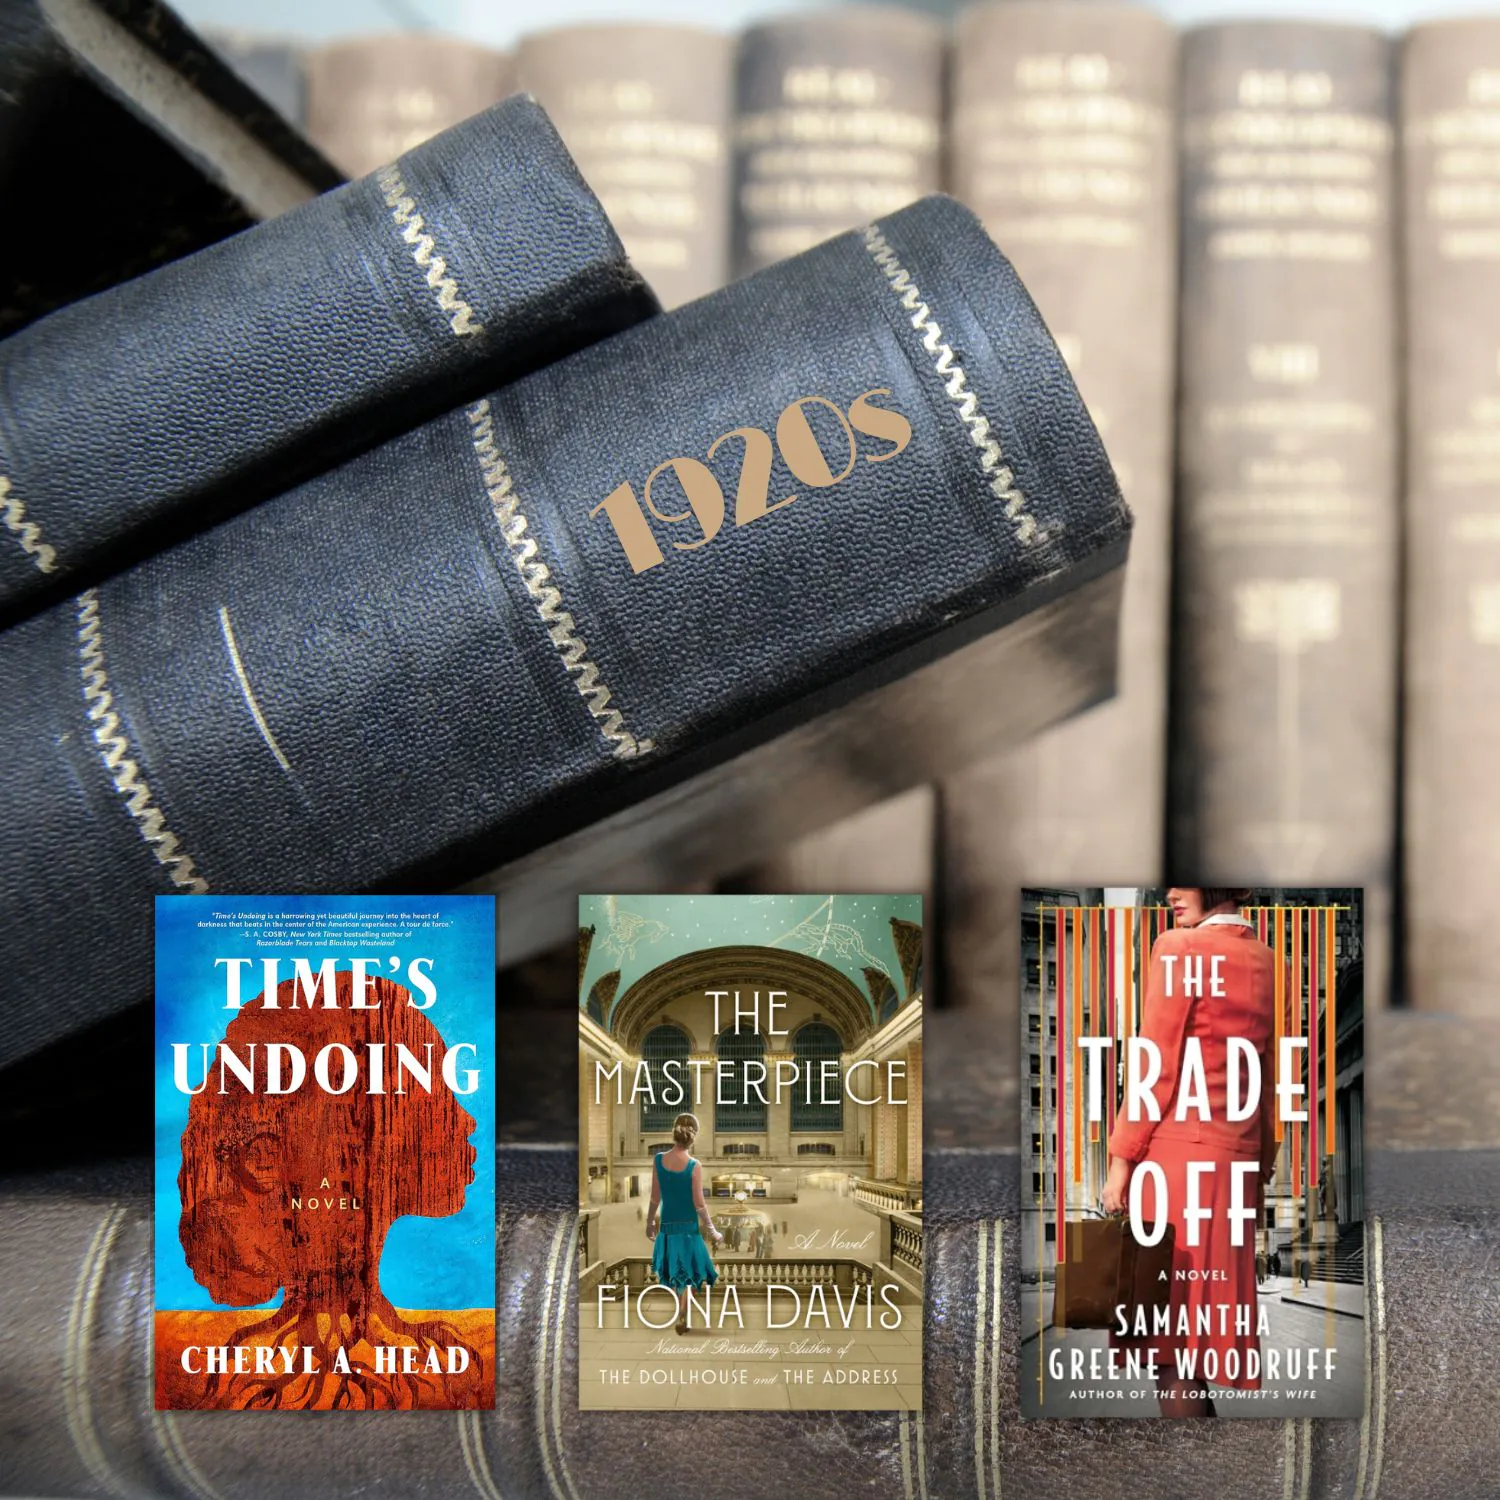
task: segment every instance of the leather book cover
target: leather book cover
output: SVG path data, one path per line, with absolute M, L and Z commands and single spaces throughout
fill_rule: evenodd
M 0 619 L 86 585 L 450 408 L 653 314 L 658 307 L 539 105 L 519 95 L 416 147 L 373 173 L 215 246 L 54 313 L 0 344 Z
M 1392 47 L 1383 33 L 1356 26 L 1278 21 L 1212 25 L 1186 33 L 1183 44 L 1182 305 L 1169 828 L 1171 863 L 1196 875 L 1357 885 L 1366 889 L 1370 974 L 1381 985 L 1389 967 L 1390 893 L 1395 840 L 1399 509 Z
M 0 253 L 0 337 L 51 311 L 211 244 L 306 201 L 341 182 L 339 172 L 217 54 L 159 0 L 7 0 L 0 8 L 0 193 L 45 229 L 44 243 L 29 234 L 13 235 Z
M 430 33 L 393 33 L 343 39 L 310 50 L 306 58 L 307 90 L 307 130 L 311 139 L 352 178 L 366 175 L 468 117 L 505 98 L 515 87 L 513 60 L 505 53 L 467 41 Z
M 521 862 L 571 837 L 597 870 L 609 867 L 598 824 L 618 816 L 633 838 L 730 868 L 790 821 L 838 816 L 843 757 L 882 751 L 865 784 L 913 773 L 919 757 L 1008 740 L 1093 702 L 1111 690 L 1118 583 L 1131 525 L 1102 448 L 1051 340 L 1013 271 L 963 207 L 938 196 L 550 365 L 251 510 L 0 635 L 0 794 L 31 810 L 0 834 L 5 960 L 36 1003 L 0 1012 L 5 1061 L 144 995 L 141 911 L 153 894 L 407 888 L 472 879 L 503 865 L 543 907 L 556 895 Z M 973 663 L 993 650 L 1009 661 L 1003 684 L 975 702 Z M 50 957 L 59 942 L 71 950 L 65 975 Z
M 248 30 L 216 30 L 205 32 L 205 38 L 243 79 L 291 124 L 301 130 L 306 123 L 306 80 L 303 60 L 304 46 L 294 39 L 263 35 Z
M 922 904 L 919 896 L 586 896 L 579 899 L 578 1407 L 583 1410 L 921 1411 L 923 1392 L 923 1071 Z
M 1119 693 L 1110 702 L 946 781 L 941 790 L 944 899 L 949 1004 L 1000 1007 L 1007 1027 L 1018 1014 L 1015 890 L 1022 885 L 1160 876 L 1166 791 L 1168 660 L 1176 376 L 1178 175 L 1176 118 L 1178 51 L 1177 32 L 1152 8 L 1110 0 L 1060 4 L 1037 0 L 967 8 L 960 16 L 954 52 L 950 129 L 951 191 L 974 211 L 1026 280 L 1088 404 L 1136 520 L 1121 616 Z
M 1493 706 L 1500 691 L 1500 150 L 1500 19 L 1475 17 L 1414 26 L 1402 44 L 1401 81 L 1404 217 L 1406 529 L 1402 848 L 1408 1004 L 1447 1011 L 1495 1014 L 1500 975 L 1490 932 L 1490 894 L 1500 881 L 1500 789 L 1492 772 L 1500 742 Z
M 1023 1417 L 1358 1418 L 1366 1397 L 1363 898 L 1358 889 L 1030 888 L 1021 893 L 1022 1052 L 1019 1381 Z M 1084 1291 L 1109 1291 L 1102 1319 L 1086 1314 Z M 1101 1228 L 1115 1217 L 1127 1248 Z
M 1500 1024 L 1433 1014 L 1370 1014 L 1365 1271 L 1369 1311 L 1368 1376 L 1358 1420 L 1111 1422 L 1022 1420 L 1015 1350 L 1020 1340 L 1020 1172 L 1013 1140 L 994 1150 L 972 1144 L 1003 1135 L 1020 1049 L 986 1017 L 935 1010 L 926 1023 L 926 1152 L 923 1213 L 925 1398 L 922 1412 L 696 1412 L 690 1416 L 578 1410 L 578 1224 L 576 1021 L 569 1013 L 507 1017 L 508 1050 L 498 1104 L 508 1119 L 497 1155 L 499 1336 L 505 1389 L 493 1410 L 414 1419 L 407 1413 L 373 1412 L 347 1420 L 228 1420 L 216 1412 L 153 1412 L 150 1373 L 150 1165 L 142 1158 L 0 1181 L 0 1277 L 9 1290 L 0 1332 L 0 1429 L 6 1460 L 0 1491 L 73 1500 L 128 1493 L 230 1500 L 324 1500 L 335 1487 L 377 1500 L 633 1495 L 692 1500 L 709 1488 L 731 1500 L 802 1494 L 815 1487 L 882 1500 L 986 1499 L 1043 1492 L 1066 1471 L 1069 1500 L 1104 1500 L 1126 1493 L 1256 1500 L 1289 1492 L 1322 1500 L 1490 1500 L 1500 1453 L 1500 1428 L 1474 1414 L 1495 1395 L 1493 1348 L 1500 1326 L 1492 1274 L 1500 1227 L 1500 1100 L 1490 1080 Z
M 601 23 L 561 27 L 524 36 L 516 53 L 516 81 L 543 105 L 618 232 L 632 261 L 669 309 L 721 287 L 729 278 L 729 203 L 734 41 L 728 34 L 689 26 Z
M 841 5 L 829 9 L 779 17 L 750 27 L 741 37 L 737 69 L 732 263 L 740 276 L 799 252 L 840 231 L 895 210 L 940 188 L 946 30 L 934 17 L 893 6 Z
M 490 1408 L 495 1401 L 495 1050 L 493 901 L 483 897 L 311 898 L 197 896 L 156 901 L 156 1192 L 154 1278 L 154 1382 L 156 1410 L 351 1411 Z

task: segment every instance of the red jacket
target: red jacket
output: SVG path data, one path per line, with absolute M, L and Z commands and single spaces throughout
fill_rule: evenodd
M 1158 938 L 1152 949 L 1140 1034 L 1158 1047 L 1162 1065 L 1152 1092 L 1161 1114 L 1160 1121 L 1128 1119 L 1122 1107 L 1110 1137 L 1109 1154 L 1138 1163 L 1148 1155 L 1153 1137 L 1210 1143 L 1243 1158 L 1258 1157 L 1264 1172 L 1276 1158 L 1274 1041 L 1275 955 L 1246 925 L 1214 923 L 1203 927 L 1170 929 Z M 1261 1060 L 1260 1108 L 1243 1121 L 1227 1121 L 1227 1038 L 1244 1037 Z M 1210 1118 L 1203 1121 L 1195 1104 L 1181 1121 L 1176 1118 L 1185 1042 L 1190 1035 L 1200 1041 Z M 1183 960 L 1202 956 L 1202 993 L 1189 995 Z M 1221 995 L 1212 993 L 1212 959 L 1218 955 Z M 1172 990 L 1168 993 L 1166 958 L 1175 956 Z M 1249 1082 L 1242 1067 L 1239 1091 L 1242 1100 Z

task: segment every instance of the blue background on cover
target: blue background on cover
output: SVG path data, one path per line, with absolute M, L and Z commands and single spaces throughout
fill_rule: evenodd
M 225 970 L 214 966 L 214 958 L 281 956 L 283 980 L 291 977 L 289 958 L 334 956 L 344 971 L 350 958 L 401 955 L 404 961 L 417 956 L 430 957 L 439 997 L 426 1013 L 449 1046 L 466 1040 L 476 1045 L 475 1059 L 461 1053 L 459 1064 L 481 1070 L 480 1088 L 457 1100 L 479 1123 L 469 1139 L 476 1149 L 475 1182 L 467 1188 L 463 1212 L 441 1219 L 406 1216 L 395 1221 L 385 1241 L 380 1278 L 383 1291 L 397 1308 L 456 1310 L 494 1305 L 495 1150 L 494 903 L 491 897 L 227 897 L 210 895 L 156 897 L 155 1305 L 161 1309 L 212 1310 L 218 1306 L 190 1272 L 178 1237 L 180 1140 L 187 1122 L 189 1098 L 173 1085 L 171 1044 L 190 1042 L 189 1077 L 196 1083 L 202 1059 L 196 1043 L 217 1045 L 234 1013 L 225 1007 Z M 213 913 L 342 914 L 382 916 L 401 911 L 431 913 L 450 923 L 393 946 L 352 945 L 341 935 L 306 949 L 260 949 L 233 927 L 199 928 Z M 261 993 L 259 962 L 243 973 L 246 1002 Z

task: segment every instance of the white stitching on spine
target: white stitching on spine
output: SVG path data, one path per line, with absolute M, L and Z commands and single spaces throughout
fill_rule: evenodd
M 598 666 L 588 660 L 586 643 L 577 635 L 573 616 L 561 608 L 561 593 L 551 581 L 550 568 L 539 559 L 537 542 L 526 535 L 528 528 L 510 472 L 495 443 L 493 422 L 489 400 L 481 400 L 468 410 L 473 442 L 494 515 L 512 558 L 548 632 L 606 742 L 610 743 L 617 758 L 635 758 L 655 749 L 651 739 L 637 740 L 625 727 L 622 713 L 608 706 L 613 695 L 600 679 Z
M 77 633 L 84 699 L 95 742 L 115 789 L 125 800 L 127 809 L 141 835 L 175 886 L 192 893 L 203 894 L 210 890 L 206 880 L 197 874 L 192 858 L 180 850 L 178 838 L 166 827 L 164 815 L 153 803 L 151 791 L 133 757 L 113 705 L 102 644 L 97 589 L 90 589 L 76 598 L 78 629 Z
M 1015 486 L 1013 470 L 1004 463 L 1000 445 L 992 434 L 988 418 L 979 410 L 977 395 L 968 386 L 968 377 L 950 345 L 941 341 L 941 330 L 916 284 L 878 228 L 872 224 L 863 230 L 865 246 L 904 308 L 912 313 L 911 326 L 923 335 L 923 348 L 935 357 L 931 368 L 943 381 L 944 387 L 979 454 L 992 493 L 1003 503 L 1005 517 L 1013 523 L 1018 541 L 1029 545 L 1041 538 L 1035 517 L 1026 512 L 1027 500 Z
M 452 332 L 459 336 L 484 333 L 484 325 L 478 322 L 470 305 L 460 297 L 455 280 L 446 274 L 448 269 L 445 259 L 435 253 L 435 240 L 425 229 L 424 220 L 417 211 L 415 202 L 395 166 L 391 165 L 379 169 L 377 180 L 397 227 L 402 229 L 405 242 L 413 247 L 413 257 L 417 265 L 425 271 L 427 285 L 438 293 L 437 299 L 440 309 L 449 314 Z
M 56 567 L 56 553 L 54 547 L 41 542 L 41 530 L 35 521 L 27 521 L 24 502 L 13 492 L 10 480 L 0 475 L 0 521 L 17 539 L 21 549 L 32 558 L 39 571 L 50 574 Z

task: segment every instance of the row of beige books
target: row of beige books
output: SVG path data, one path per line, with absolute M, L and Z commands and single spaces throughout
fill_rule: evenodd
M 1353 24 L 1263 20 L 1176 29 L 1150 8 L 1099 0 L 1066 5 L 1020 0 L 969 8 L 952 25 L 900 8 L 850 6 L 770 20 L 740 34 L 649 24 L 568 26 L 523 38 L 511 55 L 426 35 L 344 41 L 305 53 L 307 130 L 346 172 L 360 173 L 512 88 L 529 89 L 548 110 L 638 264 L 670 307 L 936 189 L 969 205 L 1022 275 L 1077 377 L 1136 516 L 1117 699 L 1024 749 L 812 839 L 745 883 L 940 889 L 952 943 L 993 949 L 994 963 L 962 965 L 982 992 L 952 994 L 954 1004 L 1014 1002 L 1010 893 L 1021 883 L 1070 885 L 1084 878 L 1364 884 L 1371 892 L 1372 974 L 1423 1007 L 1479 1013 L 1500 1003 L 1487 929 L 1487 893 L 1500 871 L 1500 787 L 1487 771 L 1500 728 L 1486 707 L 1500 664 L 1500 19 L 1435 20 L 1400 36 Z

